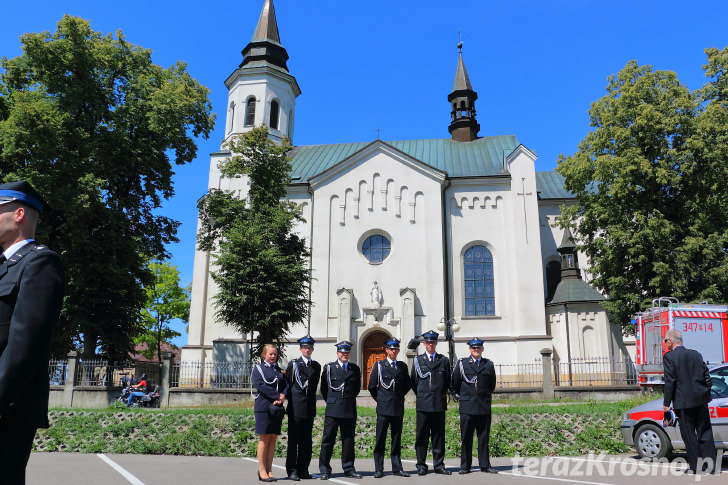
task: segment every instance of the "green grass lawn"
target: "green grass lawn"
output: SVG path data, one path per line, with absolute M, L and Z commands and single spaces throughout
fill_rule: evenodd
M 121 405 L 102 409 L 87 410 L 71 409 L 54 409 L 50 411 L 51 428 L 38 431 L 34 450 L 98 453 L 123 453 L 222 456 L 254 456 L 257 444 L 253 411 L 248 408 L 218 408 L 161 410 L 143 409 L 130 410 Z M 610 403 L 600 402 L 552 404 L 520 402 L 494 407 L 490 441 L 491 456 L 514 456 L 573 455 L 591 453 L 622 453 L 630 451 L 622 441 L 619 425 L 626 410 L 655 396 Z M 356 451 L 358 457 L 372 457 L 376 419 L 374 408 L 358 408 Z M 459 417 L 456 405 L 451 404 L 447 414 L 446 435 L 446 456 L 460 456 Z M 402 441 L 404 458 L 414 458 L 415 410 L 408 409 L 405 415 Z M 324 408 L 319 408 L 314 428 L 314 450 L 318 450 L 322 433 Z M 285 456 L 287 441 L 287 420 L 283 419 L 283 433 L 279 437 L 276 456 Z M 340 444 L 335 451 L 335 457 L 340 453 Z

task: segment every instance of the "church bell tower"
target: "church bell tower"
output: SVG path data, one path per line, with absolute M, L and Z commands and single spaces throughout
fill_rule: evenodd
M 464 63 L 462 55 L 462 42 L 458 43 L 459 54 L 459 58 L 452 92 L 448 96 L 448 100 L 451 104 L 452 109 L 451 114 L 451 122 L 448 129 L 454 141 L 468 142 L 477 139 L 480 127 L 476 120 L 475 101 L 477 98 L 477 94 L 472 88 Z
M 225 84 L 229 91 L 227 108 L 225 140 L 248 131 L 257 126 L 265 125 L 269 127 L 271 139 L 280 142 L 285 135 L 292 140 L 293 134 L 295 107 L 295 98 L 302 93 L 296 80 L 289 72 L 287 65 L 288 55 L 280 40 L 275 12 L 272 0 L 265 0 L 253 37 L 242 52 L 243 60 L 239 67 L 226 79 Z

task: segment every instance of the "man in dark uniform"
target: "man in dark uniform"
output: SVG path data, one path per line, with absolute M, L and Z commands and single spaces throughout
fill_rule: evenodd
M 358 478 L 362 477 L 354 467 L 355 454 L 354 447 L 354 439 L 357 413 L 356 400 L 361 388 L 361 372 L 357 365 L 349 362 L 350 353 L 352 345 L 348 340 L 337 343 L 337 360 L 323 366 L 321 378 L 321 393 L 326 403 L 324 426 L 319 460 L 320 478 L 324 480 L 329 480 L 332 470 L 330 463 L 336 439 L 337 429 L 341 429 L 342 448 L 341 459 L 345 477 Z
M 427 471 L 426 459 L 429 443 L 432 442 L 433 466 L 435 473 L 447 475 L 452 473 L 444 467 L 445 443 L 445 418 L 447 406 L 447 393 L 451 384 L 451 371 L 449 359 L 443 355 L 436 353 L 437 339 L 439 334 L 431 330 L 423 334 L 425 352 L 415 357 L 411 374 L 412 388 L 417 398 L 416 403 L 416 437 L 415 446 L 418 475 L 426 475 Z
M 308 470 L 312 455 L 312 432 L 316 411 L 316 395 L 320 377 L 321 367 L 319 363 L 310 359 L 314 349 L 315 340 L 308 335 L 298 340 L 300 348 L 301 357 L 291 360 L 287 366 L 286 375 L 289 382 L 288 407 L 288 443 L 286 461 L 286 468 L 289 478 L 294 481 L 312 478 Z
M 663 340 L 667 351 L 663 356 L 664 376 L 664 390 L 663 411 L 669 411 L 671 402 L 676 415 L 685 446 L 689 468 L 692 473 L 705 472 L 709 473 L 713 470 L 716 452 L 708 405 L 711 400 L 712 379 L 700 353 L 694 350 L 687 349 L 682 345 L 683 337 L 680 331 L 672 329 L 667 331 Z
M 46 205 L 41 196 L 25 181 L 0 184 L 0 308 L 0 448 L 2 483 L 10 485 L 23 484 L 25 480 L 25 469 L 37 428 L 47 428 L 49 424 L 47 416 L 49 389 L 48 364 L 51 335 L 60 313 L 64 289 L 64 273 L 59 256 L 44 246 L 36 244 L 34 240 L 38 220 Z
M 386 359 L 376 362 L 372 370 L 368 382 L 368 390 L 377 403 L 376 410 L 377 414 L 376 433 L 374 452 L 375 471 L 374 478 L 383 478 L 384 456 L 388 428 L 391 424 L 391 458 L 393 474 L 403 477 L 410 477 L 403 469 L 401 458 L 401 437 L 403 424 L 404 406 L 404 398 L 411 388 L 410 378 L 407 365 L 403 362 L 396 359 L 400 351 L 400 341 L 393 337 L 385 343 Z
M 460 427 L 461 435 L 461 467 L 459 473 L 464 474 L 470 473 L 472 461 L 472 448 L 474 431 L 477 431 L 479 468 L 481 472 L 498 473 L 496 469 L 491 466 L 489 458 L 489 436 L 491 424 L 491 406 L 492 394 L 496 385 L 496 376 L 493 362 L 486 358 L 482 357 L 483 343 L 481 339 L 475 338 L 468 342 L 470 357 L 459 359 L 453 370 L 452 377 L 452 388 L 459 396 Z

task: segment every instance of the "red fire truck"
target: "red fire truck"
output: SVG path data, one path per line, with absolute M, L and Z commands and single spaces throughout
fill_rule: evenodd
M 635 325 L 637 373 L 640 386 L 656 386 L 664 384 L 663 375 L 662 357 L 665 351 L 663 340 L 665 333 L 672 328 L 683 333 L 683 343 L 685 347 L 699 351 L 709 366 L 725 362 L 728 354 L 728 305 L 692 304 L 680 303 L 676 298 L 664 297 L 654 300 L 651 309 L 637 315 L 631 322 Z

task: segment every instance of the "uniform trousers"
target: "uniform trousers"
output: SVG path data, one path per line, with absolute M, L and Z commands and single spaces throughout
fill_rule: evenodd
M 292 417 L 289 413 L 288 436 L 288 443 L 286 459 L 286 469 L 289 476 L 294 470 L 300 475 L 307 475 L 312 455 L 312 431 L 315 417 L 307 418 Z
M 712 471 L 716 455 L 713 432 L 710 422 L 709 406 L 705 404 L 694 408 L 674 409 L 677 416 L 681 434 L 686 448 L 687 458 L 690 469 L 694 471 Z
M 332 470 L 330 463 L 336 440 L 337 431 L 340 427 L 341 433 L 342 446 L 341 461 L 343 470 L 346 472 L 355 470 L 354 465 L 355 456 L 354 449 L 354 443 L 356 418 L 337 418 L 329 416 L 325 416 L 323 433 L 319 463 L 319 468 L 320 472 L 330 474 Z
M 0 483 L 7 485 L 25 485 L 25 473 L 26 467 L 31 451 L 34 438 L 36 432 L 36 428 L 22 428 L 20 429 L 4 429 L 0 430 L 0 477 L 1 475 Z
M 426 412 L 418 410 L 416 416 L 416 436 L 415 447 L 418 470 L 422 468 L 427 469 L 426 461 L 427 457 L 428 446 L 431 440 L 432 444 L 433 464 L 434 469 L 444 468 L 445 442 L 445 412 Z
M 472 463 L 473 434 L 477 430 L 478 454 L 478 462 L 481 470 L 491 467 L 489 456 L 489 438 L 491 423 L 491 414 L 479 415 L 460 414 L 461 448 L 461 469 L 470 470 Z
M 403 471 L 401 459 L 401 439 L 403 423 L 403 416 L 390 416 L 377 414 L 376 431 L 374 454 L 375 470 L 379 471 L 383 471 L 388 428 L 391 426 L 391 460 L 393 472 Z

